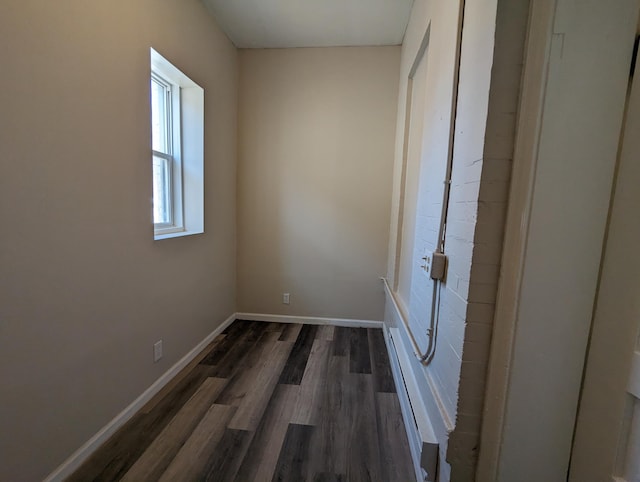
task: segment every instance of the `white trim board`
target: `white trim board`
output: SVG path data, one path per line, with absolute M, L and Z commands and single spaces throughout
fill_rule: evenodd
M 47 477 L 43 482 L 55 482 L 62 481 L 69 476 L 112 435 L 128 421 L 149 401 L 203 350 L 217 336 L 228 326 L 236 320 L 236 314 L 234 313 L 208 335 L 190 351 L 170 368 L 136 399 L 76 451 Z
M 333 318 L 317 317 L 267 314 L 251 313 L 236 313 L 236 319 L 252 321 L 258 321 L 284 323 L 298 323 L 305 324 L 328 325 L 351 327 L 382 328 L 384 324 L 382 321 L 368 320 Z
M 385 329 L 384 334 L 385 341 L 388 353 L 393 377 L 395 384 L 408 441 L 415 474 L 417 481 L 434 481 L 433 475 L 429 475 L 421 466 L 423 441 L 418 428 L 418 422 L 411 403 L 408 386 L 403 374 L 398 353 L 389 330 Z M 435 448 L 435 468 L 437 468 L 437 457 L 438 448 L 436 443 Z
M 385 330 L 385 337 L 394 376 L 402 388 L 397 388 L 407 429 L 411 426 L 416 433 L 409 436 L 410 444 L 414 443 L 416 447 L 411 447 L 412 456 L 417 458 L 413 463 L 419 467 L 432 468 L 436 464 L 440 473 L 438 480 L 448 480 L 447 472 L 450 468 L 444 459 L 447 450 L 449 435 L 454 429 L 454 424 L 443 407 L 440 394 L 433 382 L 429 370 L 421 370 L 421 366 L 407 347 L 411 343 L 405 329 L 406 323 L 402 319 L 403 315 L 390 291 L 386 291 L 387 301 L 387 316 L 391 317 L 388 330 Z

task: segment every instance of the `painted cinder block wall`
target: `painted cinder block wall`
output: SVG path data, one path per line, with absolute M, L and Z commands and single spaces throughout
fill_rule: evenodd
M 449 263 L 446 282 L 442 284 L 437 349 L 432 364 L 425 368 L 414 358 L 412 367 L 440 443 L 440 480 L 473 480 L 476 467 L 487 365 L 492 333 L 493 313 L 499 273 L 506 208 L 508 195 L 528 12 L 528 1 L 466 0 L 465 5 L 451 190 L 445 248 Z M 430 25 L 431 39 L 428 54 L 429 69 L 438 73 L 427 76 L 426 111 L 420 189 L 418 199 L 413 266 L 409 307 L 409 320 L 414 330 L 424 326 L 430 312 L 431 281 L 416 269 L 425 248 L 432 250 L 442 200 L 435 184 L 443 181 L 444 163 L 442 133 L 447 119 L 432 113 L 441 111 L 446 115 L 448 88 L 446 70 L 455 60 L 455 33 L 458 17 L 458 2 L 427 2 L 415 1 L 403 48 L 397 136 L 393 207 L 392 213 L 398 213 L 405 98 L 408 72 L 426 28 Z M 395 249 L 394 230 L 399 220 L 392 217 L 389 275 L 393 279 Z M 391 325 L 404 328 L 388 305 L 385 320 Z M 407 352 L 412 353 L 412 347 L 406 334 L 403 343 Z
M 456 428 L 450 439 L 448 457 L 460 467 L 455 480 L 472 480 L 475 474 L 479 449 L 481 423 L 486 384 L 486 377 L 491 343 L 496 296 L 499 277 L 513 158 L 529 12 L 529 0 L 498 0 L 487 114 L 481 161 L 474 160 L 472 155 L 463 159 L 471 173 L 480 163 L 476 217 L 473 235 L 473 249 L 469 274 L 469 284 L 465 285 L 467 306 L 457 403 Z M 464 142 L 464 131 L 468 126 L 458 125 L 457 140 Z M 467 58 L 474 58 L 473 46 L 477 44 L 471 39 Z M 450 213 L 457 213 L 457 205 L 452 203 Z M 465 56 L 465 40 L 463 36 L 463 63 Z M 466 183 L 464 176 L 461 183 Z

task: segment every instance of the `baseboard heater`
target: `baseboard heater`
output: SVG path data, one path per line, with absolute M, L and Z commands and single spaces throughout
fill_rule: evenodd
M 406 352 L 403 348 L 400 332 L 398 328 L 385 329 L 385 339 L 390 357 L 392 369 L 401 406 L 404 421 L 414 464 L 416 475 L 418 481 L 435 482 L 438 468 L 438 441 L 417 387 L 416 381 Z

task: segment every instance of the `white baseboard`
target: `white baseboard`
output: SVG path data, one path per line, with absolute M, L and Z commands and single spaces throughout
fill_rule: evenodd
M 298 323 L 305 324 L 328 325 L 351 327 L 382 328 L 384 324 L 382 321 L 333 318 L 317 317 L 282 315 L 263 314 L 255 313 L 236 313 L 236 319 L 255 321 L 275 322 L 282 323 Z
M 386 339 L 393 373 L 395 379 L 409 440 L 416 473 L 420 475 L 419 481 L 435 482 L 439 455 L 438 453 L 439 447 L 438 439 L 426 409 L 426 405 L 421 395 L 413 372 L 410 365 L 409 357 L 401 341 L 398 328 L 391 328 Z
M 112 435 L 128 421 L 170 381 L 186 366 L 217 336 L 237 318 L 235 313 L 229 317 L 159 378 L 135 400 L 106 425 L 74 453 L 47 477 L 43 482 L 55 482 L 62 481 L 69 476 L 87 459 Z
M 400 366 L 398 360 L 398 356 L 388 330 L 384 331 L 386 345 L 390 361 L 391 369 L 397 392 L 403 420 L 411 454 L 416 481 L 423 482 L 425 478 L 424 472 L 420 466 L 420 445 L 417 425 L 410 402 Z
M 407 350 L 400 332 L 401 328 L 390 328 L 385 331 L 385 339 L 399 398 L 417 478 L 421 481 L 435 481 L 437 475 L 439 480 L 443 480 L 443 473 L 437 474 L 439 463 L 439 444 L 447 438 L 442 416 L 436 400 L 437 396 L 433 386 L 425 387 L 418 382 L 416 369 L 423 368 Z M 385 320 L 392 326 L 405 326 L 406 321 L 402 312 L 389 285 L 385 281 L 385 293 L 387 297 L 387 303 L 385 311 Z M 429 372 L 419 373 L 426 376 Z M 445 463 L 439 469 L 445 469 Z

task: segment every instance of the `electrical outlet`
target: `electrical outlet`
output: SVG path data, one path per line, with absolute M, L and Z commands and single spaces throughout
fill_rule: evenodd
M 154 363 L 157 362 L 162 358 L 163 354 L 163 341 L 159 339 L 153 346 L 154 359 Z
M 284 304 L 290 304 L 290 293 L 283 293 L 282 302 Z
M 430 255 L 426 254 L 421 258 L 421 263 L 420 267 L 427 273 L 429 273 L 431 264 L 431 260 Z

